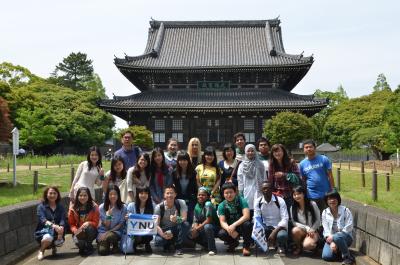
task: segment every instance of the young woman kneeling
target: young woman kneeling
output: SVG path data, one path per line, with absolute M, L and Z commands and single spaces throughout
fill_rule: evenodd
M 112 252 L 118 252 L 118 241 L 120 240 L 123 227 L 125 222 L 126 208 L 121 200 L 120 195 L 120 191 L 118 186 L 113 186 L 108 188 L 105 197 L 105 202 L 99 206 L 100 215 L 100 219 L 101 223 L 98 229 L 98 235 L 97 239 L 98 245 L 98 251 L 99 255 L 109 255 L 111 246 L 112 246 Z

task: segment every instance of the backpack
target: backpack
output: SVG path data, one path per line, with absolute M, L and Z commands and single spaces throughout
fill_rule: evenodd
M 160 220 L 162 220 L 164 216 L 165 212 L 165 206 L 164 201 L 160 206 Z M 180 211 L 181 207 L 179 202 L 180 201 L 176 200 L 174 201 L 174 205 L 178 213 L 178 216 L 180 216 Z
M 274 196 L 275 200 L 275 203 L 279 210 L 280 208 L 280 206 L 277 196 L 274 194 L 271 195 Z M 259 205 L 260 211 L 261 209 L 262 201 L 263 197 L 262 196 L 259 200 L 258 207 Z

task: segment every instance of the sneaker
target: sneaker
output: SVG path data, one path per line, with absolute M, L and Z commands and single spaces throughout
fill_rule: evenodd
M 54 245 L 57 247 L 61 246 L 64 242 L 64 239 L 62 238 L 60 239 L 58 239 L 54 241 Z
M 37 258 L 39 261 L 43 260 L 44 256 L 44 252 L 40 251 L 39 252 Z
M 216 252 L 212 251 L 209 251 L 208 254 L 209 256 L 213 256 L 216 255 Z
M 243 256 L 250 256 L 251 254 L 250 250 L 248 249 L 250 248 L 247 248 L 243 247 L 243 252 L 242 250 Z
M 277 254 L 281 255 L 279 256 L 284 256 L 285 255 L 285 251 L 284 248 L 280 247 L 278 247 L 277 250 Z
M 342 261 L 342 264 L 345 265 L 350 265 L 354 264 L 354 262 L 353 258 L 349 257 L 348 257 L 346 258 Z
M 178 255 L 183 255 L 183 253 L 182 249 L 176 249 L 175 254 Z
M 151 254 L 152 252 L 152 248 L 150 244 L 151 243 L 146 243 L 145 246 L 145 252 Z

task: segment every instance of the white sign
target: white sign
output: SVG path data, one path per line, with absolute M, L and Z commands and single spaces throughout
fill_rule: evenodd
M 252 234 L 251 236 L 254 241 L 259 245 L 264 252 L 267 252 L 268 250 L 268 243 L 266 239 L 265 234 L 264 228 L 262 224 L 262 221 L 260 217 L 255 217 L 254 220 L 254 224 Z
M 14 155 L 18 155 L 19 151 L 19 132 L 18 128 L 15 127 L 12 131 L 13 145 L 13 153 Z
M 151 235 L 156 235 L 157 233 L 157 220 L 158 216 L 156 215 L 144 214 L 129 214 L 129 216 L 127 222 L 127 235 L 131 236 L 138 235 L 136 236 Z

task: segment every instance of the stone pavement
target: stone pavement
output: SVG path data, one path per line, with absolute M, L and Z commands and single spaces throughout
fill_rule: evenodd
M 154 252 L 151 256 L 143 253 L 136 255 L 127 255 L 126 257 L 122 254 L 116 254 L 108 256 L 98 256 L 96 252 L 88 257 L 82 257 L 78 255 L 78 251 L 72 242 L 71 236 L 67 235 L 65 244 L 60 249 L 59 247 L 57 256 L 51 256 L 51 250 L 45 251 L 45 260 L 39 261 L 36 259 L 37 251 L 19 262 L 18 265 L 34 265 L 38 264 L 43 265 L 118 265 L 125 265 L 132 264 L 139 265 L 143 264 L 150 265 L 193 265 L 195 264 L 206 265 L 297 265 L 301 264 L 316 265 L 341 264 L 339 263 L 327 263 L 321 260 L 319 255 L 306 255 L 299 257 L 281 257 L 271 250 L 268 254 L 263 253 L 259 250 L 257 258 L 254 249 L 252 249 L 252 256 L 244 258 L 241 254 L 241 247 L 237 247 L 235 254 L 225 253 L 226 246 L 218 239 L 217 244 L 218 254 L 214 256 L 208 256 L 207 252 L 200 250 L 190 250 L 184 251 L 184 255 L 178 256 L 171 254 L 164 254 L 160 248 L 153 248 Z

